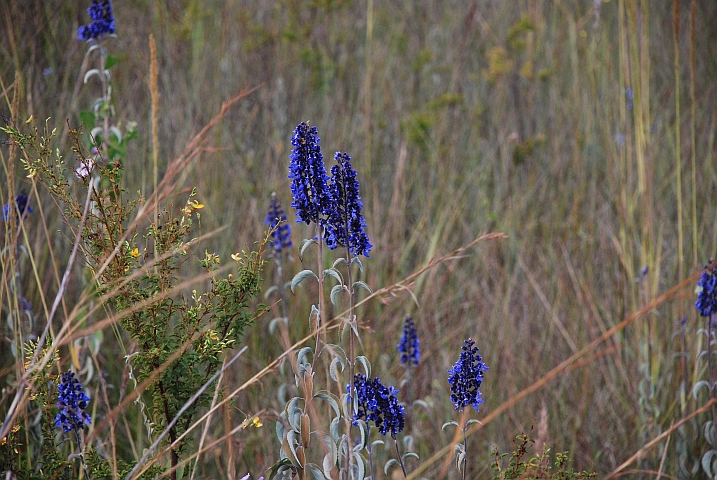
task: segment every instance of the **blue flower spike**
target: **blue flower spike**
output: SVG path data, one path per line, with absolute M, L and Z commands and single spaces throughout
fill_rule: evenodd
M 397 434 L 403 430 L 405 425 L 405 411 L 403 406 L 399 404 L 396 395 L 399 391 L 391 386 L 385 387 L 378 377 L 369 380 L 364 374 L 356 374 L 354 378 L 354 387 L 358 406 L 353 418 L 353 424 L 358 427 L 358 420 L 365 418 L 367 423 L 372 421 L 382 435 L 389 433 L 395 439 Z M 346 385 L 346 388 L 350 395 L 350 385 Z
M 272 193 L 271 197 L 270 204 L 265 222 L 273 231 L 270 236 L 269 247 L 273 249 L 275 256 L 280 256 L 282 252 L 286 251 L 292 246 L 291 235 L 291 228 L 287 221 L 287 217 L 277 199 L 276 193 Z
M 356 179 L 357 174 L 351 164 L 351 159 L 348 154 L 337 151 L 334 158 L 337 163 L 331 169 L 332 175 L 329 190 L 334 205 L 332 209 L 326 226 L 327 230 L 326 244 L 331 249 L 348 246 L 349 250 L 354 256 L 363 255 L 368 258 L 372 245 L 366 232 L 366 223 L 361 212 L 363 205 L 359 193 L 359 183 Z
M 83 41 L 96 40 L 107 34 L 115 34 L 115 23 L 112 8 L 111 0 L 93 0 L 91 5 L 88 9 L 88 13 L 93 21 L 90 24 L 81 26 L 78 30 L 78 39 Z
M 81 431 L 86 424 L 88 425 L 92 423 L 89 415 L 85 412 L 90 398 L 84 391 L 83 387 L 73 372 L 68 371 L 63 373 L 61 382 L 58 388 L 59 395 L 58 397 L 57 406 L 60 411 L 55 418 L 55 426 L 62 427 L 64 432 L 77 431 Z
M 414 365 L 419 365 L 420 353 L 420 342 L 418 338 L 415 323 L 411 317 L 406 317 L 402 337 L 398 346 L 399 353 L 401 353 L 400 362 L 409 366 Z
M 459 358 L 452 369 L 448 370 L 448 382 L 450 386 L 451 393 L 450 398 L 455 406 L 455 410 L 462 410 L 467 406 L 471 406 L 478 412 L 479 406 L 483 402 L 482 395 L 479 389 L 482 384 L 484 371 L 489 369 L 483 362 L 474 341 L 470 337 L 464 341 Z
M 308 122 L 301 122 L 295 129 L 291 142 L 294 147 L 289 157 L 291 161 L 289 167 L 290 173 L 288 177 L 292 180 L 291 187 L 293 198 L 291 206 L 296 210 L 297 222 L 309 224 L 314 223 L 324 227 L 325 218 L 329 215 L 332 205 L 329 189 L 327 184 L 328 178 L 325 168 L 317 128 L 309 126 Z
M 695 305 L 701 316 L 708 317 L 717 312 L 717 272 L 710 267 L 714 260 L 710 259 L 709 264 L 705 268 L 700 278 L 697 283 L 697 300 Z

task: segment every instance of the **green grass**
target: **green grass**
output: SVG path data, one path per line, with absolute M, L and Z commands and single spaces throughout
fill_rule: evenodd
M 403 374 L 395 354 L 405 314 L 416 318 L 424 356 L 411 389 L 431 407 L 414 411 L 415 450 L 424 462 L 452 439 L 440 426 L 457 417 L 448 399 L 446 373 L 466 336 L 474 337 L 490 370 L 483 385 L 485 425 L 471 436 L 473 475 L 487 476 L 494 444 L 503 452 L 544 413 L 543 439 L 554 452 L 569 451 L 573 468 L 607 474 L 656 436 L 704 403 L 679 396 L 683 379 L 679 337 L 672 336 L 682 315 L 687 315 L 689 386 L 705 375 L 694 368 L 699 321 L 690 284 L 595 347 L 495 417 L 485 417 L 572 355 L 702 267 L 716 249 L 714 194 L 717 178 L 714 160 L 717 57 L 714 52 L 716 4 L 698 1 L 694 36 L 695 68 L 691 77 L 689 7 L 680 11 L 679 62 L 675 71 L 671 2 L 605 1 L 596 20 L 591 2 L 477 1 L 477 9 L 462 1 L 373 2 L 371 43 L 367 43 L 366 2 L 324 0 L 309 2 L 236 2 L 187 0 L 167 2 L 116 2 L 117 37 L 108 43 L 119 59 L 112 81 L 119 122 L 137 121 L 139 134 L 125 161 L 127 190 L 150 192 L 153 186 L 148 34 L 155 35 L 159 52 L 159 175 L 225 102 L 245 87 L 260 87 L 233 107 L 209 135 L 207 147 L 181 175 L 182 188 L 197 187 L 202 204 L 202 233 L 226 227 L 202 246 L 224 259 L 262 237 L 270 192 L 275 191 L 286 209 L 291 201 L 287 168 L 292 128 L 305 119 L 318 126 L 326 159 L 337 150 L 349 152 L 359 174 L 369 235 L 375 246 L 364 279 L 374 290 L 398 282 L 432 260 L 494 230 L 509 238 L 479 244 L 460 257 L 429 270 L 406 292 L 373 300 L 359 309 L 364 351 L 381 377 L 396 385 Z M 61 134 L 67 118 L 76 127 L 80 110 L 91 102 L 93 88 L 79 88 L 85 45 L 73 37 L 86 16 L 79 2 L 11 2 L 0 12 L 0 109 L 8 118 L 14 91 L 20 92 L 18 119 L 51 117 Z M 284 409 L 275 392 L 289 377 L 273 371 L 234 399 L 234 408 L 214 418 L 210 436 L 216 439 L 255 412 L 264 411 L 264 428 L 243 430 L 202 457 L 202 478 L 257 475 L 278 460 L 279 445 L 273 433 L 274 412 Z M 40 311 L 41 299 L 54 299 L 72 241 L 50 196 L 40 189 L 20 243 L 33 253 L 33 263 L 20 263 L 26 298 Z M 260 319 L 245 338 L 249 350 L 225 377 L 227 388 L 236 388 L 283 352 L 282 342 L 268 334 L 268 323 L 278 312 Z M 95 366 L 116 389 L 127 378 L 119 363 L 130 342 L 106 328 Z M 308 334 L 308 313 L 316 292 L 303 288 L 288 299 L 292 342 Z M 10 350 L 15 329 L 0 327 L 2 377 L 17 371 Z M 33 186 L 2 144 L 3 177 L 14 167 L 15 190 Z M 85 285 L 78 267 L 61 309 L 63 319 L 75 305 Z M 147 445 L 135 406 L 123 412 L 139 452 Z M 629 467 L 657 474 L 663 456 L 657 447 Z M 440 478 L 445 455 L 426 467 L 425 478 Z M 677 476 L 677 455 L 667 452 L 662 472 Z M 6 412 L 11 385 L 1 379 L 0 414 Z M 115 432 L 127 460 L 133 459 L 123 426 Z M 8 279 L 3 275 L 2 318 L 9 314 Z M 295 254 L 289 275 L 314 265 L 311 255 L 302 265 Z M 295 243 L 314 232 L 292 223 Z M 43 323 L 23 326 L 25 334 L 42 332 Z M 5 179 L 0 184 L 2 204 L 9 200 Z M 626 87 L 634 91 L 634 108 L 628 109 Z M 643 283 L 636 282 L 644 264 L 650 269 Z M 655 389 L 652 398 L 645 398 L 643 383 Z M 451 465 L 445 478 L 460 478 Z M 87 346 L 79 346 L 80 358 L 88 358 Z M 63 368 L 71 361 L 62 349 Z

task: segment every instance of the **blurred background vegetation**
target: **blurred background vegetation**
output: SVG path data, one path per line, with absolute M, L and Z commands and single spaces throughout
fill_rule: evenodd
M 227 227 L 204 245 L 224 259 L 262 237 L 270 193 L 274 190 L 293 222 L 288 176 L 289 138 L 297 122 L 309 120 L 318 127 L 327 164 L 336 149 L 350 153 L 358 171 L 369 234 L 375 247 L 366 263 L 366 282 L 374 289 L 397 282 L 435 257 L 472 241 L 480 232 L 503 231 L 509 239 L 478 245 L 466 257 L 430 271 L 412 286 L 418 305 L 407 294 L 366 305 L 358 316 L 365 329 L 364 351 L 385 383 L 398 384 L 402 375 L 396 350 L 405 314 L 416 318 L 423 355 L 412 389 L 429 407 L 414 411 L 415 450 L 424 460 L 452 438 L 440 425 L 456 416 L 448 399 L 446 375 L 465 337 L 474 337 L 489 368 L 483 387 L 487 414 L 594 339 L 703 265 L 715 252 L 715 108 L 717 104 L 717 3 L 707 0 L 670 2 L 639 0 L 586 1 L 326 0 L 296 1 L 132 0 L 114 2 L 117 36 L 106 43 L 119 60 L 112 81 L 118 122 L 137 122 L 139 135 L 124 160 L 128 191 L 153 189 L 148 35 L 155 35 L 158 48 L 160 104 L 160 171 L 229 99 L 245 87 L 261 87 L 233 108 L 213 132 L 207 150 L 184 172 L 183 186 L 198 188 L 203 232 Z M 679 320 L 686 315 L 686 342 L 694 346 L 699 323 L 691 295 L 684 295 L 640 319 L 599 347 L 594 354 L 517 403 L 471 438 L 476 477 L 489 463 L 491 445 L 512 449 L 512 437 L 535 426 L 538 440 L 559 451 L 569 450 L 575 467 L 608 472 L 698 405 L 689 390 L 703 373 L 694 367 L 696 350 L 689 351 L 684 369 Z M 62 129 L 67 119 L 74 126 L 97 92 L 81 83 L 85 43 L 76 40 L 77 27 L 87 22 L 85 1 L 0 1 L 0 77 L 8 94 L 19 88 L 21 120 L 33 115 Z M 39 306 L 39 289 L 52 296 L 58 287 L 48 246 L 59 252 L 70 248 L 72 240 L 55 233 L 63 228 L 50 197 L 40 190 L 41 215 L 28 216 L 26 245 L 37 254 L 39 281 L 26 287 L 27 300 Z M 265 427 L 236 434 L 237 470 L 258 473 L 279 458 L 270 416 Z M 239 384 L 282 352 L 280 342 L 269 335 L 266 316 L 248 334 L 250 349 L 229 381 Z M 284 408 L 275 392 L 288 377 L 278 373 L 235 401 L 242 413 Z M 699 454 L 699 430 L 686 430 L 671 442 L 663 470 L 677 475 L 681 453 Z M 124 361 L 116 339 L 107 331 L 99 358 L 110 384 L 121 384 Z M 312 293 L 306 290 L 288 300 L 293 340 L 305 335 Z M 205 457 L 207 472 L 227 472 L 225 447 Z M 655 472 L 664 458 L 657 448 L 632 467 Z M 7 332 L 0 338 L 4 373 L 13 368 Z M 137 411 L 126 412 L 131 429 L 143 430 Z M 295 242 L 314 233 L 293 223 Z M 80 296 L 80 281 L 66 293 L 67 303 Z M 296 255 L 288 268 L 292 275 L 303 268 Z M 32 186 L 19 170 L 17 190 Z M 0 98 L 0 112 L 9 117 L 8 98 Z M 439 479 L 440 461 L 425 476 Z M 274 275 L 269 264 L 264 276 L 268 288 Z M 2 203 L 9 201 L 2 181 Z

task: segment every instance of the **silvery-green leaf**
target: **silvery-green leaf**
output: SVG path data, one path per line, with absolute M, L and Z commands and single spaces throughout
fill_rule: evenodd
M 414 439 L 412 435 L 405 435 L 403 438 L 402 443 L 405 451 L 412 451 L 414 448 Z
M 370 378 L 371 376 L 371 365 L 369 361 L 365 356 L 361 355 L 356 357 L 356 362 L 360 362 L 363 366 L 365 371 L 366 376 Z
M 282 444 L 282 448 L 289 461 L 295 466 L 299 468 L 301 467 L 298 461 L 295 449 L 295 445 L 293 444 L 293 440 L 296 434 L 293 430 L 289 430 L 284 437 Z
M 101 75 L 100 70 L 95 68 L 96 69 L 91 69 L 86 72 L 84 76 L 83 83 L 86 84 L 92 76 L 97 76 L 99 79 Z
M 340 409 L 338 404 L 338 400 L 335 395 L 327 391 L 323 390 L 316 393 L 313 398 L 316 399 L 321 399 L 327 401 L 334 411 L 337 416 L 340 416 Z
M 286 396 L 288 392 L 288 386 L 287 384 L 283 384 L 278 387 L 277 392 L 277 399 L 281 405 L 286 403 Z
M 293 278 L 291 282 L 291 290 L 293 294 L 297 285 L 306 278 L 311 276 L 317 279 L 318 282 L 318 278 L 312 270 L 306 269 L 296 274 Z
M 338 284 L 333 287 L 332 288 L 330 294 L 330 300 L 333 305 L 336 306 L 336 297 L 338 293 L 345 289 L 348 293 L 348 291 L 346 287 L 340 284 Z
M 709 383 L 707 380 L 701 380 L 696 383 L 693 387 L 692 391 L 693 397 L 696 401 L 698 398 L 699 390 L 706 387 L 709 395 L 710 388 Z
M 347 262 L 345 258 L 343 257 L 339 257 L 333 262 L 332 267 L 332 268 L 336 269 L 338 265 L 345 264 L 347 264 Z
M 338 372 L 338 368 L 340 368 L 342 373 L 344 371 L 345 365 L 342 359 L 338 356 L 333 356 L 330 366 L 330 376 L 335 382 L 339 382 Z
M 418 400 L 414 400 L 412 403 L 413 406 L 419 406 L 423 408 L 428 411 L 430 411 L 430 407 L 428 403 L 426 401 L 419 399 Z
M 276 329 L 279 324 L 284 323 L 285 325 L 289 323 L 285 317 L 276 317 L 270 321 L 269 326 L 268 328 L 271 335 L 275 335 Z
M 353 452 L 354 460 L 354 478 L 357 480 L 363 480 L 365 476 L 365 466 L 363 458 L 358 452 Z
M 264 298 L 267 299 L 270 295 L 276 291 L 278 291 L 278 287 L 275 285 L 273 285 L 267 289 L 264 294 Z
M 466 422 L 466 426 L 470 426 L 470 425 L 478 423 L 478 424 L 482 424 L 483 423 L 476 419 L 469 419 L 467 423 Z
M 450 421 L 445 423 L 442 425 L 442 430 L 445 430 L 446 427 L 451 426 L 457 427 L 460 425 L 456 422 L 454 421 Z
M 338 416 L 333 418 L 330 424 L 330 432 L 332 439 L 336 442 L 338 442 L 340 438 L 339 433 L 339 427 L 340 417 Z
M 702 468 L 709 478 L 713 478 L 714 476 L 713 463 L 715 455 L 717 455 L 717 451 L 713 450 L 709 450 L 709 451 L 705 453 L 702 457 L 701 462 Z
M 372 289 L 364 282 L 362 281 L 355 281 L 352 286 L 352 287 L 355 292 L 357 288 L 363 289 L 368 291 L 369 293 L 373 293 Z
M 275 432 L 277 436 L 277 439 L 281 442 L 283 439 L 285 435 L 285 428 L 283 422 L 279 421 L 277 421 L 275 425 Z M 286 416 L 285 412 L 282 412 L 280 416 L 282 418 L 286 421 Z
M 360 443 L 353 448 L 358 451 L 366 448 L 368 440 L 368 427 L 365 421 L 361 420 L 358 420 L 358 429 L 360 433 Z
M 304 239 L 300 242 L 299 249 L 299 259 L 303 262 L 303 258 L 306 248 L 310 245 L 319 243 L 314 239 Z
M 335 469 L 335 465 L 336 463 L 333 459 L 332 453 L 330 452 L 324 456 L 322 464 L 324 474 L 328 479 L 332 478 L 332 473 Z
M 312 463 L 306 463 L 305 467 L 312 475 L 315 480 L 325 480 L 325 478 L 320 468 L 316 465 Z
M 419 456 L 414 452 L 407 452 L 403 454 L 402 457 L 404 461 L 409 458 L 412 458 L 419 459 Z
M 377 448 L 377 447 L 385 444 L 386 443 L 382 440 L 378 439 L 379 440 L 375 440 L 370 444 L 372 445 L 372 449 Z
M 462 452 L 457 456 L 456 461 L 456 465 L 459 471 L 462 471 L 462 467 L 464 466 L 465 456 L 466 458 L 466 452 Z
M 395 459 L 394 460 L 393 458 L 388 460 L 384 466 L 384 474 L 387 475 L 389 470 L 392 466 L 400 466 L 399 462 Z
M 312 354 L 313 352 L 312 348 L 307 346 L 308 347 L 305 347 L 301 348 L 297 354 L 297 363 L 301 364 L 303 363 L 311 363 L 307 361 L 305 362 L 304 361 L 304 357 L 309 354 Z
M 361 261 L 359 257 L 357 256 L 356 256 L 352 258 L 351 262 L 352 266 L 353 264 L 357 264 L 358 265 L 361 272 L 363 272 L 363 266 Z
M 327 269 L 322 272 L 323 278 L 325 280 L 327 276 L 331 276 L 333 278 L 341 285 L 343 285 L 343 278 L 341 274 L 338 270 L 334 268 L 329 268 L 331 269 Z

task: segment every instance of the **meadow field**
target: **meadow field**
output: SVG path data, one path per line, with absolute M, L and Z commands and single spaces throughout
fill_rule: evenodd
M 0 304 L 0 472 L 6 478 L 243 478 L 273 478 L 277 465 L 287 478 L 339 478 L 358 461 L 377 478 L 405 478 L 398 464 L 383 466 L 402 450 L 407 479 L 584 478 L 580 471 L 595 472 L 598 478 L 716 478 L 717 446 L 713 357 L 717 309 L 717 274 L 710 270 L 716 250 L 717 3 L 710 0 L 443 0 L 272 0 L 115 0 L 113 33 L 82 42 L 77 29 L 89 23 L 90 0 L 0 0 L 0 201 L 3 205 Z M 349 153 L 358 180 L 371 256 L 301 242 L 317 235 L 316 224 L 296 223 L 289 166 L 308 138 L 297 133 L 302 122 L 317 128 L 328 175 L 337 151 Z M 348 429 L 339 403 L 354 372 L 396 387 L 405 411 L 405 428 L 395 436 L 368 429 L 374 440 L 371 465 L 364 447 L 344 465 L 342 445 L 361 443 L 366 424 Z M 479 411 L 451 400 L 448 376 L 469 336 L 486 364 Z M 72 370 L 87 393 L 90 424 L 73 430 L 72 442 L 55 422 L 61 373 Z M 407 368 L 398 349 L 407 316 L 413 319 L 420 346 L 418 364 Z M 520 450 L 522 433 L 531 437 L 524 459 L 539 457 L 521 472 L 494 454 Z M 288 220 L 274 228 L 267 221 L 273 191 Z M 183 400 L 206 386 L 189 410 L 177 412 Z M 292 247 L 275 246 L 290 224 Z M 714 311 L 695 308 L 697 299 L 715 303 Z

